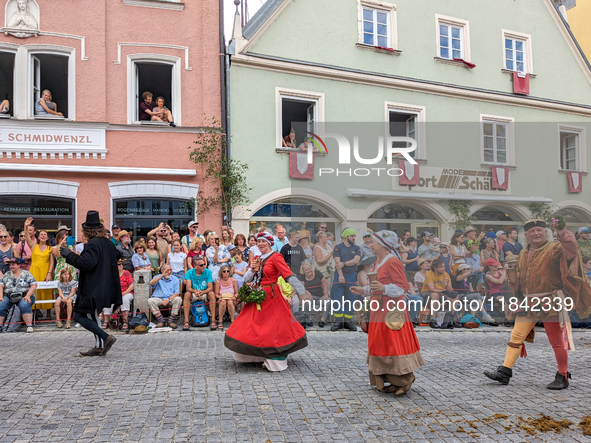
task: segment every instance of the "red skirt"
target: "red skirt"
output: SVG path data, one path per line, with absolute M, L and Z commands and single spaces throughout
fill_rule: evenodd
M 383 310 L 377 310 L 371 312 L 368 330 L 368 362 L 370 366 L 370 371 L 374 374 L 381 375 L 385 374 L 402 375 L 413 372 L 425 363 L 420 352 L 420 346 L 409 315 L 405 309 L 405 321 L 403 327 L 396 332 L 385 325 L 385 317 L 388 311 L 386 307 L 389 300 L 398 301 L 404 297 L 394 298 L 383 296 L 382 301 Z M 372 300 L 380 300 L 375 296 Z
M 285 357 L 289 354 L 303 348 L 308 345 L 305 329 L 294 319 L 289 305 L 283 296 L 278 285 L 263 287 L 267 294 L 265 301 L 260 304 L 262 310 L 258 311 L 256 303 L 247 303 L 237 318 L 226 332 L 223 344 L 229 349 L 240 354 L 271 358 Z

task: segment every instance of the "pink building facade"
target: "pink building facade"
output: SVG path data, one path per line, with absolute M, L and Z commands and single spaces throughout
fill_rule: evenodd
M 118 224 L 135 236 L 143 235 L 163 220 L 175 230 L 197 218 L 202 226 L 218 227 L 221 223 L 220 211 L 212 210 L 200 215 L 192 202 L 201 193 L 208 193 L 212 188 L 202 181 L 202 170 L 189 160 L 189 151 L 208 118 L 222 119 L 220 52 L 220 0 L 202 0 L 183 3 L 175 0 L 107 0 L 99 2 L 57 2 L 50 0 L 0 0 L 0 90 L 0 102 L 9 103 L 0 115 L 0 222 L 10 229 L 21 226 L 26 216 L 34 216 L 36 227 L 53 231 L 61 224 L 73 227 L 73 235 L 77 235 L 89 209 L 98 210 L 106 225 Z M 140 119 L 142 93 L 150 91 L 154 98 L 163 97 L 176 125 Z M 51 100 L 62 115 L 39 115 L 36 105 L 46 89 L 51 92 Z

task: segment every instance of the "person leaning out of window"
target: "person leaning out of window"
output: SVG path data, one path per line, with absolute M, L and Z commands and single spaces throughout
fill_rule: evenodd
M 57 111 L 57 107 L 56 103 L 52 101 L 52 97 L 51 92 L 47 89 L 42 92 L 41 97 L 35 104 L 35 115 L 48 115 L 63 116 L 63 114 Z

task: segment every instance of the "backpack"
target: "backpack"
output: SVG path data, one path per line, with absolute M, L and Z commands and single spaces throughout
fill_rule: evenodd
M 148 327 L 149 323 L 147 316 L 145 313 L 140 313 L 138 308 L 129 321 L 128 326 L 129 324 L 129 329 L 134 329 L 138 326 L 143 326 Z
M 205 327 L 209 325 L 209 320 L 206 308 L 204 302 L 196 302 L 195 304 L 191 305 L 190 310 L 189 319 L 189 323 L 191 327 Z
M 1 332 L 18 332 L 21 326 L 21 312 L 18 305 L 14 304 L 10 310 L 8 311 L 5 319 L 5 323 L 0 327 Z

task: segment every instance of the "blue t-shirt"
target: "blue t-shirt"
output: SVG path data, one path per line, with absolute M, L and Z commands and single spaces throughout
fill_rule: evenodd
M 185 280 L 191 281 L 191 285 L 192 289 L 203 291 L 207 289 L 208 283 L 213 283 L 212 273 L 209 269 L 205 269 L 198 277 L 194 269 L 192 269 L 187 272 L 185 276 Z
M 521 251 L 522 249 L 523 251 L 523 246 L 518 242 L 516 242 L 514 246 L 508 241 L 506 241 L 503 245 L 501 256 L 501 261 L 505 261 L 505 256 L 506 252 L 511 252 L 513 255 L 518 256 Z
M 361 256 L 361 251 L 360 247 L 355 244 L 348 247 L 343 243 L 342 243 L 335 246 L 333 254 L 334 258 L 340 257 L 340 262 L 344 263 L 353 259 L 357 256 Z M 342 273 L 355 273 L 357 265 L 353 266 L 346 266 L 342 268 Z

